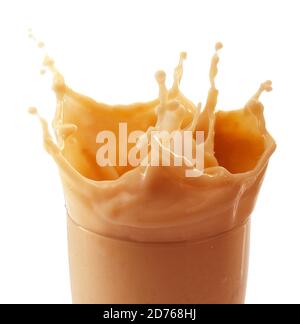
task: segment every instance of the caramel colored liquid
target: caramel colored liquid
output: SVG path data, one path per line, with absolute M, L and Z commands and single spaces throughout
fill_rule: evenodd
M 151 102 L 112 106 L 97 102 L 74 91 L 66 85 L 62 76 L 55 67 L 53 60 L 47 57 L 44 64 L 54 73 L 54 89 L 57 100 L 57 109 L 53 124 L 57 140 L 53 140 L 49 132 L 47 122 L 40 117 L 43 127 L 45 147 L 58 165 L 64 189 L 69 222 L 69 248 L 73 298 L 74 302 L 111 303 L 240 303 L 244 300 L 247 272 L 249 228 L 249 219 L 270 157 L 275 148 L 275 142 L 266 130 L 262 105 L 259 100 L 260 94 L 272 89 L 269 81 L 262 84 L 258 91 L 248 102 L 243 109 L 225 112 L 221 111 L 215 112 L 218 93 L 215 83 L 219 58 L 218 51 L 223 46 L 218 42 L 211 64 L 210 73 L 211 87 L 202 112 L 200 103 L 197 107 L 181 93 L 179 87 L 186 53 L 182 53 L 174 75 L 174 84 L 169 91 L 165 85 L 165 74 L 161 71 L 155 75 L 159 86 L 159 97 Z M 96 160 L 98 145 L 95 140 L 98 132 L 102 130 L 112 130 L 118 139 L 118 126 L 120 122 L 128 124 L 128 131 L 158 129 L 177 130 L 190 129 L 194 131 L 201 130 L 205 132 L 205 148 L 204 175 L 191 179 L 183 175 L 186 167 L 118 166 L 98 167 Z M 128 144 L 128 150 L 135 144 Z M 32 108 L 31 113 L 38 113 Z

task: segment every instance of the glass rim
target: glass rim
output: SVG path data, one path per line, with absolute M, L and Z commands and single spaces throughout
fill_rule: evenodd
M 239 224 L 236 224 L 231 228 L 215 235 L 210 235 L 205 237 L 199 238 L 195 238 L 184 240 L 170 241 L 141 241 L 123 238 L 110 236 L 110 235 L 103 234 L 84 227 L 76 222 L 68 213 L 66 218 L 77 228 L 82 231 L 95 236 L 100 237 L 104 239 L 113 241 L 117 242 L 121 242 L 134 245 L 142 245 L 155 246 L 160 245 L 164 246 L 194 244 L 204 243 L 212 241 L 234 233 L 238 231 L 243 227 L 250 225 L 250 216 L 245 219 L 244 221 Z

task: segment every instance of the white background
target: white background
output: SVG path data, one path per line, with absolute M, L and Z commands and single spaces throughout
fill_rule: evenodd
M 204 101 L 209 84 L 207 75 L 209 63 L 215 42 L 221 40 L 224 44 L 221 56 L 217 86 L 220 91 L 218 109 L 233 109 L 242 107 L 263 80 L 273 79 L 274 91 L 263 95 L 268 128 L 278 142 L 278 148 L 272 158 L 252 219 L 251 253 L 247 303 L 300 303 L 300 232 L 299 119 L 300 57 L 299 34 L 300 26 L 298 1 L 190 1 L 111 1 L 10 1 L 0 1 L 0 93 L 1 115 L 0 131 L 1 157 L 0 178 L 1 182 L 0 225 L 0 303 L 71 303 L 69 284 L 64 200 L 55 165 L 42 148 L 41 130 L 36 120 L 26 113 L 28 107 L 34 105 L 49 119 L 53 116 L 55 100 L 50 88 L 50 78 L 40 76 L 39 71 L 42 54 L 27 37 L 27 28 L 32 27 L 36 35 L 45 41 L 49 53 L 54 56 L 69 85 L 75 89 L 99 100 L 111 103 L 124 103 L 152 99 L 158 94 L 153 74 L 162 67 L 169 75 L 169 83 L 180 51 L 185 49 L 188 53 L 182 84 L 183 92 L 195 101 Z

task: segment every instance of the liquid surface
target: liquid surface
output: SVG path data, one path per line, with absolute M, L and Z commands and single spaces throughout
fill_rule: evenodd
M 220 234 L 244 223 L 252 211 L 269 159 L 276 146 L 274 141 L 266 129 L 262 105 L 259 99 L 262 92 L 271 90 L 271 82 L 267 81 L 261 85 L 258 91 L 246 104 L 242 109 L 230 111 L 215 111 L 218 94 L 215 84 L 219 59 L 218 51 L 222 48 L 222 43 L 216 43 L 216 51 L 212 58 L 209 76 L 211 85 L 203 111 L 201 104 L 195 105 L 182 94 L 179 87 L 183 71 L 183 63 L 187 53 L 181 53 L 178 65 L 175 69 L 173 86 L 168 90 L 165 85 L 165 75 L 163 71 L 157 72 L 156 77 L 159 88 L 158 98 L 150 102 L 127 105 L 110 105 L 97 102 L 74 91 L 65 84 L 63 76 L 56 68 L 53 60 L 46 55 L 43 66 L 54 74 L 53 89 L 57 99 L 56 113 L 52 124 L 56 135 L 56 141 L 51 137 L 47 122 L 40 116 L 35 108 L 30 108 L 30 113 L 38 115 L 42 124 L 45 148 L 58 165 L 65 193 L 67 211 L 73 221 L 88 230 L 108 236 L 129 240 L 150 242 L 180 241 L 204 238 Z M 120 122 L 128 124 L 128 132 L 136 130 L 148 131 L 153 130 L 203 130 L 205 135 L 204 152 L 204 174 L 199 177 L 189 178 L 184 175 L 188 166 L 176 167 L 153 167 L 149 165 L 99 167 L 96 161 L 96 154 L 99 146 L 96 142 L 96 137 L 100 130 L 111 130 L 118 136 L 118 127 Z M 128 144 L 127 150 L 131 149 L 135 144 Z M 40 47 L 44 48 L 44 43 L 39 43 Z

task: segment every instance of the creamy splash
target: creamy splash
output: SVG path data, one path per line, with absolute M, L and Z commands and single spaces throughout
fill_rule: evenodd
M 150 242 L 180 241 L 198 239 L 220 234 L 244 223 L 248 218 L 253 208 L 269 159 L 276 146 L 273 139 L 266 129 L 262 105 L 259 99 L 262 92 L 271 90 L 271 81 L 264 82 L 242 109 L 230 111 L 215 111 L 218 94 L 215 83 L 219 58 L 218 52 L 223 46 L 217 42 L 211 62 L 209 75 L 210 87 L 203 111 L 201 103 L 196 106 L 180 92 L 180 83 L 183 72 L 183 62 L 186 58 L 186 53 L 181 53 L 179 62 L 174 72 L 174 81 L 171 89 L 167 89 L 165 82 L 166 76 L 163 71 L 156 72 L 156 78 L 159 89 L 158 98 L 150 102 L 125 105 L 110 105 L 97 102 L 74 91 L 66 85 L 63 77 L 49 56 L 45 56 L 44 65 L 54 75 L 53 88 L 57 100 L 56 113 L 52 124 L 57 140 L 52 139 L 46 120 L 39 116 L 35 108 L 30 108 L 30 113 L 38 115 L 42 125 L 45 148 L 58 165 L 65 194 L 67 212 L 74 222 L 84 228 L 100 234 L 129 240 Z M 189 178 L 185 176 L 186 169 L 192 169 L 188 166 L 176 167 L 156 167 L 142 164 L 134 168 L 129 165 L 99 167 L 96 161 L 97 144 L 95 139 L 99 131 L 106 130 L 113 131 L 118 139 L 118 123 L 127 123 L 129 132 L 139 130 L 145 132 L 136 145 L 137 149 L 142 149 L 145 144 L 145 139 L 152 130 L 188 130 L 205 132 L 204 153 L 204 174 L 199 177 Z M 124 147 L 119 148 L 117 155 L 124 155 Z M 136 144 L 128 144 L 127 151 Z

